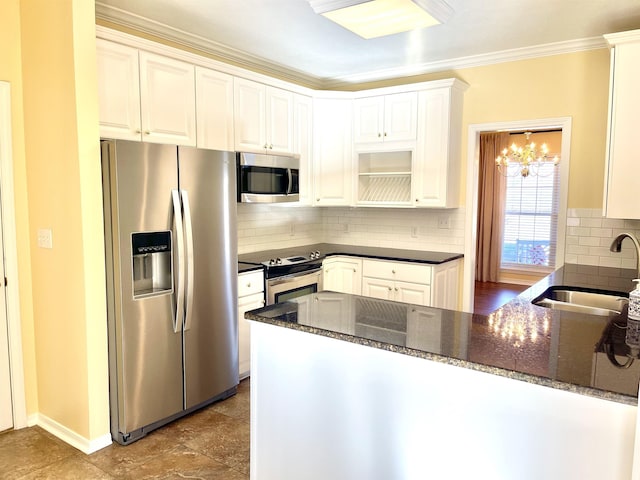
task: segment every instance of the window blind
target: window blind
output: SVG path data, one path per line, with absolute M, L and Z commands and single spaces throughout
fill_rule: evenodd
M 560 175 L 559 169 L 552 164 L 544 164 L 535 176 L 523 177 L 519 174 L 520 164 L 511 164 L 508 168 L 509 176 L 507 180 L 501 266 L 505 267 L 522 266 L 555 267 L 556 255 Z

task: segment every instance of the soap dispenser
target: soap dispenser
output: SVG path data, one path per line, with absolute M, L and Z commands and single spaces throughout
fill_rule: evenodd
M 627 320 L 627 326 L 625 338 L 625 343 L 631 348 L 631 357 L 638 357 L 640 354 L 640 279 L 635 279 L 636 284 L 636 288 L 630 292 L 629 297 Z

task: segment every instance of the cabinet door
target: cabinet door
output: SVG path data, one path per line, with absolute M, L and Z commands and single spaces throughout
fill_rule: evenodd
M 637 90 L 640 83 L 640 38 L 635 42 L 617 44 L 612 51 L 612 83 L 610 97 L 610 108 L 608 150 L 608 159 L 605 184 L 605 216 L 611 218 L 640 219 L 640 206 L 636 196 L 640 171 L 637 150 L 637 135 L 638 113 L 640 109 L 640 95 Z
M 394 281 L 368 277 L 362 277 L 362 293 L 364 296 L 386 300 L 395 300 Z
M 233 77 L 223 73 L 200 67 L 196 67 L 196 103 L 197 125 L 197 147 L 227 151 L 234 151 L 233 108 Z
M 444 308 L 453 310 L 457 310 L 458 305 L 459 285 L 460 260 L 449 262 L 434 268 L 432 298 L 432 306 L 440 308 Z
M 268 152 L 289 154 L 293 153 L 293 123 L 294 119 L 293 110 L 293 93 L 280 89 L 271 87 L 267 87 L 266 92 L 266 132 L 267 148 Z
M 388 95 L 384 97 L 384 124 L 383 137 L 384 141 L 407 141 L 416 139 L 417 125 L 417 92 L 409 92 L 407 93 Z
M 414 182 L 415 205 L 419 207 L 446 208 L 453 208 L 459 206 L 460 162 L 460 144 L 462 105 L 462 92 L 454 91 L 448 87 L 419 92 L 418 101 L 418 129 L 413 178 Z
M 240 151 L 264 153 L 267 146 L 266 135 L 266 105 L 265 100 L 266 90 L 264 85 L 254 82 L 242 79 L 236 78 L 234 84 L 235 151 Z
M 384 121 L 384 96 L 378 96 L 358 99 L 354 100 L 354 143 L 370 143 L 383 141 Z
M 430 306 L 431 300 L 431 289 L 429 285 L 409 283 L 410 282 L 395 282 L 393 287 L 394 289 L 395 300 L 401 302 L 417 305 Z
M 315 99 L 314 104 L 314 143 L 313 147 L 314 153 L 313 163 L 314 167 L 314 205 L 321 206 L 345 206 L 351 204 L 353 187 L 352 168 L 351 111 L 351 101 L 340 99 Z
M 264 293 L 263 292 L 241 297 L 238 299 L 238 319 L 239 363 L 239 375 L 242 379 L 250 374 L 250 347 L 251 343 L 250 322 L 244 318 L 246 312 L 262 307 L 265 303 L 264 298 Z
M 141 141 L 140 96 L 138 53 L 136 49 L 109 42 L 101 39 L 96 39 L 100 131 L 100 137 L 109 138 Z
M 357 295 L 362 295 L 361 259 L 349 258 L 342 257 L 338 259 L 334 258 L 326 260 L 323 264 L 323 289 L 339 292 Z
M 195 66 L 186 63 L 145 52 L 140 52 L 141 117 L 142 119 L 143 141 L 158 143 L 196 146 L 195 73 Z
M 312 98 L 300 95 L 294 95 L 294 153 L 300 154 L 300 167 L 299 176 L 300 198 L 299 203 L 308 205 L 312 203 L 312 182 L 311 184 L 312 161 Z

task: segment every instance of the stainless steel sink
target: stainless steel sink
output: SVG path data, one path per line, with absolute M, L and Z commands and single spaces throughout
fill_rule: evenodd
M 536 305 L 552 309 L 604 316 L 611 316 L 620 314 L 624 307 L 628 302 L 628 294 L 624 293 L 567 286 L 554 286 L 549 288 L 542 294 L 531 302 Z

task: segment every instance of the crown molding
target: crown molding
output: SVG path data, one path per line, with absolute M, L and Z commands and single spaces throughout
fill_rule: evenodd
M 238 50 L 205 38 L 149 19 L 96 1 L 95 8 L 96 18 L 144 33 L 158 37 L 167 41 L 205 52 L 214 56 L 222 61 L 226 61 L 245 69 L 259 72 L 294 83 L 320 89 L 323 83 L 322 79 L 295 70 L 289 67 L 272 62 L 246 52 Z
M 173 27 L 104 4 L 96 0 L 96 18 L 113 23 L 181 45 L 207 53 L 219 59 L 250 71 L 257 72 L 296 84 L 315 89 L 330 89 L 362 83 L 427 74 L 445 71 L 484 66 L 493 64 L 516 61 L 596 49 L 607 48 L 608 44 L 604 37 L 594 37 L 506 50 L 490 53 L 369 71 L 355 74 L 325 78 L 316 77 L 264 59 Z
M 357 74 L 336 77 L 323 83 L 323 88 L 333 88 L 355 84 L 401 77 L 413 76 L 446 71 L 485 66 L 494 64 L 510 62 L 597 49 L 607 48 L 607 43 L 602 36 L 587 38 L 520 48 L 464 57 L 384 69 Z

